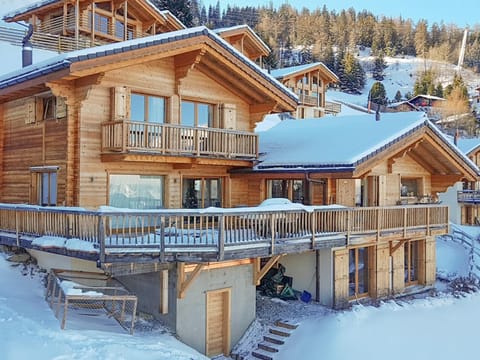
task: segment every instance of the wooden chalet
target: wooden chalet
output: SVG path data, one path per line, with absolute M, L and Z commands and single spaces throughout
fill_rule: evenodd
M 280 69 L 271 70 L 271 75 L 277 79 L 299 97 L 299 105 L 294 114 L 295 117 L 300 119 L 324 116 L 326 114 L 338 114 L 341 110 L 341 104 L 326 101 L 325 96 L 328 84 L 335 83 L 339 81 L 338 77 L 321 62 L 317 62 L 309 64 L 282 68 Z
M 263 45 L 245 28 L 215 32 L 203 27 L 184 29 L 166 14 L 166 24 L 147 1 L 76 1 L 45 1 L 10 16 L 11 21 L 27 20 L 39 24 L 55 15 L 63 19 L 82 12 L 111 14 L 110 20 L 95 20 L 90 33 L 77 27 L 79 36 L 107 39 L 94 24 L 120 21 L 125 12 L 124 24 L 135 18 L 151 36 L 112 38 L 112 43 L 61 54 L 41 63 L 28 66 L 0 78 L 0 244 L 26 248 L 44 267 L 105 272 L 139 296 L 139 309 L 152 314 L 174 329 L 181 340 L 208 356 L 228 354 L 255 318 L 256 287 L 267 272 L 279 263 L 285 265 L 296 289 L 309 291 L 318 302 L 339 308 L 360 297 L 381 298 L 435 282 L 435 235 L 448 232 L 448 207 L 435 203 L 436 194 L 457 181 L 475 181 L 479 170 L 419 114 L 389 114 L 376 121 L 374 116 L 293 121 L 285 121 L 259 136 L 253 129 L 268 113 L 297 112 L 298 96 L 252 62 L 262 55 L 253 50 Z M 313 108 L 325 113 L 324 87 L 336 77 L 319 64 L 297 72 L 305 96 L 317 96 Z M 283 196 L 310 206 L 257 206 L 263 199 Z M 346 156 L 328 158 L 334 149 L 344 149 Z M 151 12 L 149 19 L 141 17 L 143 7 Z M 298 152 L 306 145 L 317 146 L 302 154 Z M 304 138 L 295 135 L 305 130 Z
M 103 44 L 134 39 L 186 28 L 175 16 L 168 11 L 157 9 L 150 1 L 138 0 L 107 1 L 103 0 L 45 0 L 33 4 L 3 16 L 6 22 L 24 22 L 33 26 L 32 44 L 37 47 L 63 52 L 90 47 Z
M 480 222 L 480 182 L 477 178 L 475 181 L 465 181 L 459 182 L 452 187 L 446 194 L 442 195 L 442 201 L 449 204 L 451 211 L 450 218 L 452 222 L 467 225 L 478 225 Z M 458 147 L 475 165 L 480 166 L 480 138 L 456 138 L 455 141 Z
M 448 225 L 444 222 L 448 216 L 447 208 L 438 202 L 438 194 L 459 181 L 476 181 L 480 172 L 422 113 L 381 114 L 380 122 L 372 115 L 303 120 L 285 120 L 271 129 L 260 134 L 260 160 L 252 171 L 239 170 L 230 180 L 237 190 L 233 205 L 247 201 L 246 205 L 254 205 L 266 198 L 275 197 L 287 198 L 294 202 L 312 205 L 342 205 L 363 213 L 362 218 L 350 224 L 353 230 L 357 225 L 364 229 L 358 236 L 351 236 L 345 246 L 285 255 L 280 261 L 287 268 L 286 275 L 294 277 L 294 284 L 313 293 L 325 304 L 338 306 L 348 301 L 364 297 L 382 297 L 433 284 L 435 280 L 435 235 L 448 232 Z M 413 216 L 425 224 L 405 230 L 404 225 L 416 220 L 410 219 L 408 211 L 427 211 Z M 335 269 L 333 273 L 317 273 L 316 282 L 312 284 L 311 275 L 318 266 L 324 269 Z M 398 226 L 388 226 L 388 231 L 382 231 L 383 226 L 399 220 Z M 386 213 L 369 214 L 370 209 L 380 209 Z M 365 228 L 377 229 L 369 235 Z M 435 221 L 432 217 L 433 213 L 441 217 Z M 304 272 L 308 265 L 312 271 Z M 260 189 L 256 193 L 249 189 Z M 390 260 L 394 267 L 389 269 Z
M 239 51 L 251 60 L 257 63 L 261 68 L 263 64 L 262 59 L 270 54 L 271 50 L 255 32 L 247 25 L 241 25 L 225 28 L 213 29 L 217 34 L 227 41 Z

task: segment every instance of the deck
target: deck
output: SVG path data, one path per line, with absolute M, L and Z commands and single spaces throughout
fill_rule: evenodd
M 447 206 L 429 205 L 361 208 L 325 207 L 312 207 L 307 210 L 263 210 L 259 207 L 226 209 L 214 208 L 189 210 L 183 209 L 148 210 L 140 211 L 126 210 L 90 211 L 74 208 L 50 208 L 26 205 L 14 205 L 0 204 L 0 244 L 16 246 L 95 261 L 100 265 L 108 263 L 128 263 L 209 262 L 270 256 L 289 253 L 298 253 L 315 249 L 339 247 L 364 242 L 375 242 L 448 233 L 448 210 Z

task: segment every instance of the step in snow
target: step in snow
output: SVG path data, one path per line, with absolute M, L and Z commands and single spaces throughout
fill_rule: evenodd
M 274 344 L 273 344 L 269 342 L 266 341 L 259 343 L 258 346 L 260 349 L 273 353 L 275 353 L 279 351 L 278 348 L 276 348 Z
M 271 333 L 268 334 L 263 336 L 264 341 L 265 341 L 278 345 L 283 345 L 285 342 L 285 337 L 276 335 Z
M 280 319 L 275 321 L 275 326 L 284 328 L 292 330 L 296 329 L 298 326 L 298 324 L 296 323 L 292 323 L 291 321 L 287 320 L 280 320 Z
M 289 329 L 278 327 L 270 327 L 269 329 L 269 333 L 284 337 L 289 337 L 291 334 Z
M 255 349 L 257 350 L 252 351 L 252 356 L 258 359 L 267 360 L 273 360 L 273 355 L 272 353 L 259 348 Z

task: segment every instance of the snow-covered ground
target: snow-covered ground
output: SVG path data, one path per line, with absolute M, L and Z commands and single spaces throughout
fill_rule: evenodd
M 274 356 L 275 359 L 358 359 L 380 360 L 387 356 L 391 359 L 478 359 L 478 351 L 475 346 L 477 337 L 476 330 L 480 321 L 480 292 L 456 295 L 448 291 L 447 282 L 438 280 L 435 288 L 424 294 L 403 298 L 387 300 L 371 305 L 356 304 L 350 310 L 335 311 L 311 302 L 307 304 L 300 301 L 286 301 L 259 296 L 257 300 L 257 318 L 236 350 L 240 354 L 254 349 L 269 325 L 279 318 L 299 323 L 298 328 Z M 32 266 L 19 265 L 6 261 L 7 255 L 0 252 L 0 347 L 2 360 L 45 359 L 65 360 L 70 359 L 199 359 L 206 358 L 180 342 L 163 328 L 150 320 L 141 319 L 137 322 L 135 334 L 131 336 L 119 327 L 106 327 L 94 319 L 88 322 L 88 329 L 74 321 L 68 322 L 66 330 L 61 330 L 58 321 L 44 299 L 43 272 Z M 441 278 L 451 280 L 456 277 L 468 275 L 469 250 L 452 240 L 437 239 L 437 272 Z M 463 228 L 464 232 L 476 235 L 480 233 L 480 228 Z
M 95 328 L 96 320 L 88 321 L 89 330 L 79 330 L 79 326 L 73 322 L 67 323 L 66 330 L 61 330 L 59 321 L 55 318 L 54 314 L 44 299 L 44 286 L 42 280 L 45 274 L 30 266 L 26 267 L 6 261 L 7 254 L 0 252 L 0 360 L 22 360 L 26 359 L 45 360 L 74 360 L 111 359 L 119 360 L 144 359 L 206 359 L 205 357 L 182 343 L 155 323 L 142 320 L 138 320 L 135 335 L 130 335 L 119 326 L 110 326 L 108 331 L 99 326 Z

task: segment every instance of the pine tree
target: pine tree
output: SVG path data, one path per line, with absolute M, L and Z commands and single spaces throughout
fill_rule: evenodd
M 394 98 L 395 102 L 400 102 L 402 100 L 402 96 L 400 90 L 397 90 L 397 91 Z
M 381 52 L 374 60 L 374 66 L 372 72 L 372 76 L 375 80 L 379 81 L 383 81 L 385 76 L 384 71 L 387 67 L 383 56 Z
M 358 60 L 348 51 L 340 61 L 338 69 L 338 74 L 340 81 L 340 88 L 346 92 L 354 94 L 359 94 L 363 88 L 365 84 L 365 72 L 361 66 Z
M 188 27 L 191 27 L 193 24 L 193 17 L 192 10 L 193 6 L 192 4 L 192 0 L 179 0 L 175 1 L 165 0 L 152 0 L 152 2 L 158 9 L 163 10 L 168 10 L 180 20 L 184 24 Z
M 386 91 L 384 85 L 380 82 L 378 81 L 373 84 L 371 89 L 369 93 L 369 98 L 371 102 L 380 105 L 385 105 L 387 104 L 387 100 Z

